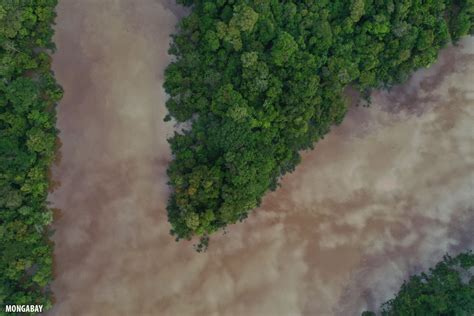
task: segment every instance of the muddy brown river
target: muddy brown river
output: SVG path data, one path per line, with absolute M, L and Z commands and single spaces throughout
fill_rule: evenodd
M 62 0 L 59 5 L 55 40 L 58 48 L 54 58 L 54 70 L 66 93 L 58 108 L 58 126 L 62 143 L 61 160 L 53 171 L 53 178 L 61 184 L 50 197 L 51 205 L 60 210 L 55 221 L 55 280 L 52 286 L 55 296 L 55 307 L 47 314 L 60 316 L 77 315 L 241 316 L 356 315 L 366 308 L 374 308 L 392 296 L 406 277 L 436 263 L 446 251 L 455 254 L 467 248 L 474 248 L 474 39 L 468 39 L 442 52 L 439 62 L 429 69 L 417 72 L 409 82 L 388 92 L 374 93 L 371 108 L 352 107 L 342 125 L 336 128 L 310 152 L 304 153 L 302 163 L 294 173 L 284 178 L 281 189 L 267 195 L 261 208 L 255 211 L 244 224 L 236 225 L 211 240 L 210 249 L 204 254 L 195 253 L 190 242 L 176 243 L 170 235 L 165 210 L 168 193 L 166 170 L 171 155 L 166 139 L 173 132 L 173 125 L 163 123 L 165 94 L 162 88 L 164 69 L 171 59 L 167 54 L 170 34 L 183 10 L 173 5 L 173 0 Z

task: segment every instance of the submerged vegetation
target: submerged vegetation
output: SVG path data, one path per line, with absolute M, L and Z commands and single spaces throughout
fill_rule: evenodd
M 430 268 L 429 272 L 411 276 L 401 287 L 395 298 L 388 301 L 381 306 L 381 315 L 388 316 L 399 316 L 422 315 L 427 316 L 450 315 L 474 315 L 474 254 L 471 252 L 464 252 L 453 258 L 447 255 L 434 268 Z M 361 316 L 376 316 L 374 312 L 365 311 Z
M 208 236 L 232 223 L 244 220 L 250 211 L 259 205 L 265 192 L 275 189 L 281 176 L 293 170 L 300 160 L 299 151 L 310 148 L 329 131 L 332 125 L 340 123 L 347 111 L 343 91 L 349 84 L 368 96 L 371 89 L 388 87 L 406 80 L 415 69 L 428 66 L 436 60 L 439 50 L 450 41 L 456 42 L 461 36 L 472 32 L 474 5 L 473 0 L 416 1 L 372 0 L 296 1 L 257 0 L 181 0 L 183 4 L 192 6 L 191 14 L 180 22 L 178 34 L 174 35 L 170 51 L 176 58 L 166 70 L 164 87 L 170 97 L 166 104 L 170 114 L 165 119 L 191 123 L 191 128 L 175 135 L 169 140 L 174 158 L 168 169 L 169 182 L 173 189 L 168 205 L 168 215 L 172 228 L 171 233 L 178 239 L 189 239 L 196 235 L 201 237 L 200 251 L 208 245 Z
M 54 10 L 57 0 L 5 0 L 0 2 L 0 304 L 4 309 L 4 304 L 41 304 L 47 309 L 51 304 L 51 297 L 48 285 L 52 277 L 52 245 L 48 238 L 48 227 L 52 219 L 52 213 L 46 202 L 49 184 L 48 177 L 48 170 L 54 159 L 57 130 L 55 126 L 56 119 L 55 106 L 62 96 L 62 90 L 57 84 L 50 69 L 51 59 L 48 54 L 54 47 L 52 40 L 53 31 L 52 26 L 55 16 Z

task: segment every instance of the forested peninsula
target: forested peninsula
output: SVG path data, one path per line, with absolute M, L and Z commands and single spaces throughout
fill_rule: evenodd
M 51 306 L 51 295 L 48 285 L 52 278 L 52 244 L 49 238 L 49 225 L 52 220 L 52 213 L 46 202 L 49 184 L 48 172 L 55 156 L 57 134 L 55 106 L 62 96 L 62 91 L 56 82 L 52 73 L 50 52 L 54 50 L 52 25 L 55 17 L 55 7 L 58 0 L 0 0 L 0 304 L 3 311 L 5 304 L 36 304 L 43 305 L 45 310 Z
M 474 0 L 421 1 L 417 0 L 322 0 L 288 1 L 266 0 L 180 0 L 191 7 L 191 14 L 180 21 L 169 51 L 175 58 L 166 70 L 164 88 L 170 97 L 166 104 L 170 114 L 165 119 L 187 124 L 188 128 L 169 139 L 173 156 L 168 172 L 172 193 L 168 203 L 168 217 L 172 227 L 171 232 L 178 240 L 200 236 L 199 251 L 206 247 L 211 234 L 233 223 L 244 220 L 250 211 L 258 206 L 265 192 L 276 189 L 280 177 L 293 170 L 300 160 L 299 151 L 309 149 L 330 130 L 331 126 L 342 122 L 348 106 L 342 91 L 349 85 L 357 89 L 367 98 L 372 89 L 386 88 L 405 81 L 414 70 L 431 65 L 436 60 L 439 50 L 450 42 L 456 42 L 462 36 L 473 32 Z

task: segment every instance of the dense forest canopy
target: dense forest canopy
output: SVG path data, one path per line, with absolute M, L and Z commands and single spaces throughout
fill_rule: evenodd
M 464 252 L 453 258 L 448 255 L 443 258 L 434 268 L 430 268 L 429 272 L 411 276 L 409 280 L 403 284 L 395 297 L 382 305 L 380 314 L 384 316 L 408 316 L 415 315 L 432 316 L 447 315 L 468 316 L 474 314 L 474 254 L 471 252 Z M 376 316 L 375 312 L 365 311 L 361 316 Z
M 342 91 L 350 84 L 367 96 L 371 89 L 388 87 L 406 80 L 413 71 L 421 67 L 427 67 L 436 60 L 439 50 L 450 41 L 456 42 L 461 36 L 472 32 L 474 0 L 441 0 L 431 1 L 409 0 L 321 0 L 289 1 L 267 0 L 180 0 L 183 4 L 192 5 L 192 13 L 180 22 L 178 34 L 174 35 L 170 51 L 176 60 L 166 69 L 164 87 L 170 97 L 166 104 L 170 114 L 165 118 L 190 123 L 191 128 L 175 135 L 169 140 L 174 158 L 168 169 L 169 182 L 173 189 L 168 206 L 168 216 L 176 239 L 189 239 L 196 235 L 202 237 L 200 247 L 207 245 L 209 235 L 231 223 L 244 220 L 250 211 L 259 205 L 265 192 L 275 189 L 281 176 L 293 170 L 300 160 L 299 151 L 310 148 L 329 131 L 332 125 L 341 123 L 347 108 Z
M 55 127 L 55 105 L 62 96 L 62 91 L 56 82 L 50 69 L 51 59 L 48 54 L 54 47 L 52 40 L 53 31 L 51 26 L 55 17 L 54 11 L 57 0 L 1 0 L 0 5 L 0 304 L 4 309 L 4 304 L 42 304 L 46 310 L 51 304 L 51 297 L 48 285 L 52 277 L 52 245 L 48 238 L 48 225 L 52 222 L 52 213 L 46 202 L 49 184 L 48 177 L 48 170 L 54 158 L 57 131 Z

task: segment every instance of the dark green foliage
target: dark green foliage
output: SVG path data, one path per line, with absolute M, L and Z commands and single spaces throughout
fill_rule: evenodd
M 299 151 L 311 148 L 315 142 L 329 132 L 331 125 L 341 123 L 346 111 L 346 104 L 342 92 L 350 83 L 367 95 L 370 89 L 390 86 L 403 81 L 416 69 L 428 66 L 435 61 L 441 47 L 471 31 L 473 18 L 473 0 L 420 1 L 416 0 L 394 1 L 369 0 L 301 1 L 251 0 L 227 1 L 198 0 L 181 2 L 193 5 L 191 14 L 180 22 L 178 34 L 174 35 L 170 51 L 177 59 L 167 68 L 164 87 L 169 95 L 167 120 L 173 118 L 179 122 L 189 121 L 192 128 L 169 139 L 174 157 L 168 172 L 173 191 L 167 208 L 173 234 L 179 239 L 188 239 L 195 235 L 206 236 L 227 225 L 246 218 L 249 211 L 259 205 L 262 197 L 267 190 L 276 188 L 279 178 L 294 169 L 300 159 Z
M 381 308 L 381 314 L 385 316 L 414 316 L 418 315 L 431 316 L 447 315 L 460 316 L 469 316 L 474 314 L 474 254 L 471 252 L 465 252 L 453 258 L 447 255 L 435 267 L 430 269 L 428 273 L 423 273 L 411 276 L 409 280 L 403 284 L 394 299 L 392 299 L 383 304 Z M 361 315 L 375 315 L 375 312 L 365 312 Z
M 5 304 L 43 304 L 46 310 L 51 304 L 51 296 L 48 289 L 48 285 L 52 277 L 52 245 L 48 238 L 48 227 L 52 219 L 52 211 L 48 209 L 46 201 L 48 190 L 48 170 L 54 158 L 57 131 L 55 127 L 55 105 L 62 96 L 62 91 L 55 81 L 50 68 L 51 61 L 47 51 L 55 48 L 51 40 L 53 32 L 51 26 L 55 16 L 54 10 L 57 0 L 1 0 L 0 5 L 0 305 L 3 310 Z

